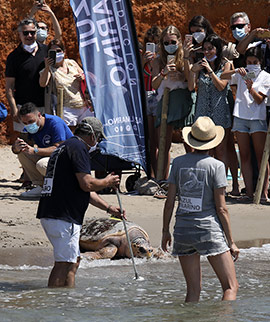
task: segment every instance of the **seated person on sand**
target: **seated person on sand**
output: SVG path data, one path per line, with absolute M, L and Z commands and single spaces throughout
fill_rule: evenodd
M 63 120 L 57 116 L 45 114 L 43 116 L 34 103 L 29 102 L 22 105 L 22 106 L 19 112 L 19 117 L 21 121 L 25 126 L 25 130 L 29 133 L 29 137 L 35 144 L 32 146 L 28 144 L 22 139 L 18 138 L 12 146 L 13 153 L 18 154 L 18 158 L 24 170 L 32 182 L 36 187 L 29 191 L 21 193 L 21 197 L 30 198 L 40 197 L 43 183 L 43 179 L 45 175 L 48 161 L 51 154 L 60 143 L 73 136 L 73 134 Z

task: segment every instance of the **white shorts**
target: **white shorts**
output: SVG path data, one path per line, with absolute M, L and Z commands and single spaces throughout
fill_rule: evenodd
M 80 108 L 72 108 L 64 107 L 63 110 L 63 119 L 68 126 L 76 126 L 83 118 L 88 117 L 94 116 L 94 114 L 90 109 L 86 107 Z
M 40 221 L 43 228 L 47 236 L 53 247 L 54 251 L 54 258 L 55 262 L 66 262 L 77 263 L 77 259 L 80 255 L 79 245 L 79 241 L 81 226 L 76 224 L 67 222 L 62 220 L 47 218 L 41 218 Z

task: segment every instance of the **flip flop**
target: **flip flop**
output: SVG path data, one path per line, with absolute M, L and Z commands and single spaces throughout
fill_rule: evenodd
M 161 189 L 158 189 L 154 195 L 154 198 L 161 199 L 166 199 L 167 197 L 167 190 L 166 192 L 163 188 L 159 188 Z

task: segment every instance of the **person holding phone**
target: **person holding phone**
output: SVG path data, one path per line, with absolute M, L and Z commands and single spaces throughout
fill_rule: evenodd
M 163 178 L 167 179 L 169 170 L 170 160 L 169 150 L 171 145 L 173 130 L 181 128 L 193 122 L 193 116 L 194 108 L 192 96 L 188 88 L 188 81 L 189 73 L 186 71 L 185 66 L 183 48 L 180 31 L 174 26 L 170 25 L 163 30 L 160 37 L 159 48 L 159 55 L 152 61 L 152 74 L 153 78 L 152 83 L 153 88 L 158 91 L 158 104 L 156 121 L 155 125 L 159 128 L 161 121 L 162 100 L 165 87 L 170 88 L 169 97 L 169 102 L 167 120 L 166 144 L 165 149 L 165 157 L 163 173 Z
M 190 73 L 194 75 L 189 76 L 193 79 L 193 87 L 198 87 L 196 105 L 195 119 L 201 116 L 208 116 L 213 120 L 215 124 L 225 128 L 225 136 L 221 143 L 215 147 L 214 152 L 215 157 L 223 162 L 228 168 L 228 159 L 226 151 L 227 151 L 226 147 L 232 122 L 229 104 L 227 99 L 229 86 L 227 80 L 221 80 L 220 77 L 221 73 L 230 69 L 230 62 L 224 62 L 222 56 L 223 40 L 215 34 L 211 34 L 205 39 L 202 44 L 205 57 L 200 61 L 194 64 Z
M 148 133 L 150 150 L 151 172 L 151 176 L 155 179 L 157 172 L 157 166 L 158 144 L 158 136 L 157 131 L 154 125 L 155 124 L 155 120 L 157 105 L 157 93 L 152 86 L 152 60 L 156 57 L 156 53 L 158 46 L 159 38 L 161 33 L 161 29 L 157 26 L 153 26 L 147 30 L 144 36 L 143 46 L 142 53 L 142 61 L 143 69 L 144 83 L 146 92 L 147 112 L 146 110 L 148 125 Z
M 241 168 L 246 188 L 246 194 L 241 198 L 252 202 L 254 189 L 252 177 L 253 173 L 251 162 L 250 138 L 251 136 L 259 168 L 260 167 L 265 143 L 267 130 L 266 113 L 266 100 L 270 93 L 270 74 L 261 69 L 263 54 L 261 48 L 257 47 L 252 47 L 246 51 L 245 56 L 246 68 L 241 67 L 233 70 L 224 71 L 221 75 L 221 79 L 230 80 L 230 84 L 237 86 L 235 105 L 233 113 L 234 117 L 232 130 L 236 133 L 237 140 L 239 148 L 241 161 Z M 268 195 L 268 189 L 269 167 L 267 163 L 265 179 L 261 198 L 261 202 L 269 202 Z
M 54 39 L 62 40 L 61 39 L 62 35 L 62 31 L 59 23 L 54 13 L 44 0 L 38 0 L 37 2 L 36 0 L 28 16 L 29 18 L 33 18 L 35 14 L 39 11 L 43 12 L 48 13 L 51 19 L 51 21 L 53 25 L 54 35 Z M 49 28 L 47 24 L 43 21 L 38 21 L 37 23 L 38 27 L 37 32 L 37 41 L 40 43 L 45 44 L 46 41 L 49 35 Z
M 41 87 L 49 86 L 49 91 L 52 95 L 54 103 L 51 109 L 55 109 L 57 98 L 57 88 L 62 87 L 64 91 L 63 112 L 63 118 L 72 131 L 80 120 L 88 116 L 93 116 L 93 112 L 86 105 L 81 93 L 81 82 L 85 77 L 83 71 L 75 61 L 70 59 L 65 59 L 65 50 L 63 42 L 59 40 L 52 40 L 48 46 L 48 56 L 45 60 L 45 68 L 40 73 L 40 77 L 39 82 Z M 55 57 L 55 63 L 54 60 L 54 55 Z

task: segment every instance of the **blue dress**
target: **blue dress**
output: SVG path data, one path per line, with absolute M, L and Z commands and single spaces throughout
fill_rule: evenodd
M 231 117 L 230 108 L 227 96 L 228 96 L 229 84 L 221 91 L 216 88 L 210 76 L 206 74 L 202 71 L 200 71 L 198 81 L 198 90 L 197 95 L 195 116 L 195 120 L 200 116 L 207 116 L 211 118 L 215 124 L 224 127 L 225 129 L 231 127 L 232 123 Z M 220 77 L 222 70 L 222 68 L 215 73 L 217 77 Z

